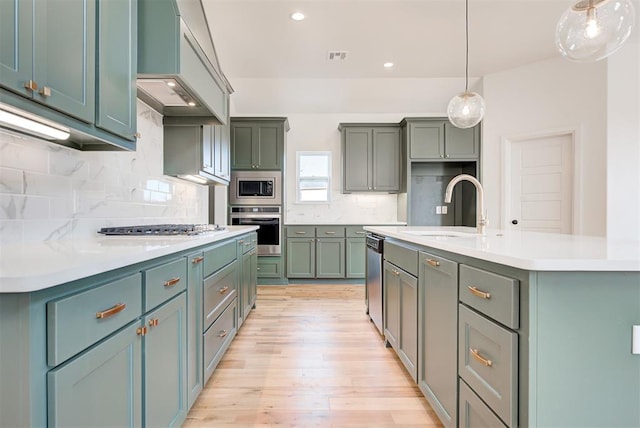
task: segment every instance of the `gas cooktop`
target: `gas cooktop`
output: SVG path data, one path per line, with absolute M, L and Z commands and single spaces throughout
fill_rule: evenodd
M 212 224 L 163 224 L 159 225 L 124 226 L 102 228 L 97 232 L 104 235 L 150 236 L 160 236 L 183 235 L 197 235 L 209 232 L 221 231 L 225 231 L 227 228 Z

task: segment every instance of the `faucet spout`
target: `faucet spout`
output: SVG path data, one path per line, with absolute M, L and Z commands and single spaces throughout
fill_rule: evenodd
M 484 190 L 480 182 L 474 177 L 468 174 L 461 174 L 454 177 L 448 184 L 445 191 L 445 203 L 451 203 L 454 186 L 461 181 L 469 181 L 475 186 L 477 195 L 476 199 L 477 201 L 477 230 L 478 234 L 484 235 L 488 221 L 487 216 L 484 210 Z

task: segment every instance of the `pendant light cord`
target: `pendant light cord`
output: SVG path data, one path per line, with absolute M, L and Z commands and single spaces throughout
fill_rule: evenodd
M 468 1 L 470 0 L 465 0 L 465 41 L 466 45 L 465 60 L 465 92 L 468 92 L 469 58 L 469 22 Z

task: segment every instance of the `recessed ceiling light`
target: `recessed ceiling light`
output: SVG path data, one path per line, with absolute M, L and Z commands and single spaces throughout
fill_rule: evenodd
M 295 12 L 290 15 L 291 19 L 295 20 L 296 21 L 300 21 L 304 19 L 305 17 L 305 15 L 301 12 Z
M 386 68 L 389 69 L 389 68 L 393 68 L 394 64 L 395 63 L 390 62 L 386 62 L 382 65 Z

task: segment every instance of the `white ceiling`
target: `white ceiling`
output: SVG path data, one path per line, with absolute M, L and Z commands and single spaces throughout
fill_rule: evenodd
M 220 62 L 225 74 L 230 78 L 418 78 L 464 77 L 465 45 L 465 0 L 202 0 Z M 554 35 L 556 23 L 562 12 L 572 4 L 573 0 L 469 0 L 470 61 L 469 75 L 477 77 L 555 56 Z M 327 61 L 327 52 L 336 50 L 348 52 L 348 60 L 331 62 Z M 302 11 L 307 17 L 298 23 L 288 18 L 293 11 Z M 388 61 L 395 62 L 395 68 L 388 70 L 381 65 Z

